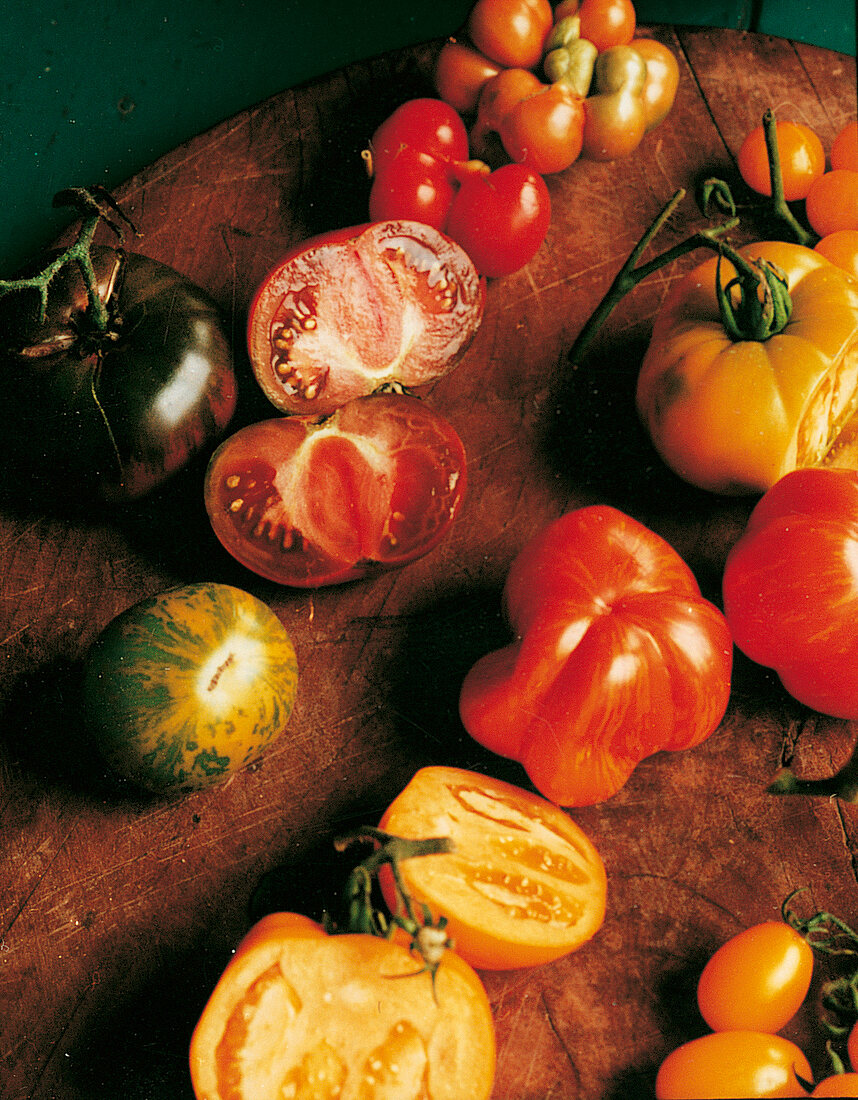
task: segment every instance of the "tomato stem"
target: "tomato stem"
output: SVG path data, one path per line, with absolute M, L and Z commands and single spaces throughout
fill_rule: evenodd
M 810 247 L 818 239 L 803 227 L 794 216 L 785 198 L 782 171 L 780 162 L 776 122 L 774 111 L 769 107 L 765 112 L 762 120 L 769 164 L 770 179 L 772 191 L 772 211 L 792 232 L 797 243 Z
M 800 778 L 788 767 L 781 768 L 777 773 L 767 789 L 768 793 L 780 795 L 796 794 L 829 797 L 834 796 L 847 803 L 858 803 L 858 741 L 849 759 L 837 772 L 830 776 L 811 779 Z
M 84 280 L 89 302 L 88 320 L 96 333 L 104 333 L 107 329 L 109 318 L 108 310 L 101 298 L 91 256 L 91 249 L 97 227 L 103 220 L 122 241 L 124 234 L 123 221 L 135 232 L 134 226 L 107 191 L 99 187 L 89 188 L 70 188 L 57 193 L 53 201 L 54 207 L 71 206 L 78 210 L 82 218 L 80 229 L 74 242 L 56 256 L 37 275 L 13 280 L 0 280 L 0 296 L 13 291 L 35 289 L 40 295 L 40 323 L 44 321 L 47 309 L 49 285 L 58 272 L 69 263 L 76 263 Z M 111 213 L 118 214 L 120 221 L 110 217 Z
M 696 232 L 688 238 L 645 263 L 639 263 L 643 253 L 685 196 L 685 189 L 679 188 L 665 205 L 632 250 L 604 297 L 579 333 L 569 352 L 569 360 L 572 370 L 577 370 L 595 336 L 621 299 L 649 275 L 679 258 L 702 246 L 720 250 L 725 248 L 716 238 L 738 225 L 738 218 L 731 218 L 722 224 Z M 736 257 L 739 266 L 745 262 L 732 251 L 726 253 L 732 261 Z

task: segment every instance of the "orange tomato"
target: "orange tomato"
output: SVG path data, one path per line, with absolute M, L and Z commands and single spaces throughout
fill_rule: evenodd
M 679 83 L 679 67 L 677 59 L 669 48 L 657 40 L 645 38 L 637 38 L 632 41 L 631 45 L 646 62 L 646 77 L 642 93 L 644 104 L 647 132 L 661 123 L 673 107 Z
M 585 120 L 584 101 L 566 88 L 562 83 L 553 83 L 522 99 L 509 110 L 499 124 L 498 132 L 504 148 L 511 160 L 525 165 L 541 175 L 563 171 L 577 159 L 582 150 Z
M 858 172 L 847 169 L 835 169 L 823 175 L 813 183 L 806 197 L 806 217 L 812 228 L 821 238 L 841 229 L 858 229 Z
M 711 957 L 702 971 L 697 988 L 698 1005 L 705 1021 L 714 1031 L 745 1030 L 774 1033 L 781 1030 L 801 1007 L 809 988 L 813 969 L 813 951 L 804 938 L 785 922 L 767 921 L 745 929 L 725 942 Z
M 776 126 L 777 143 L 785 200 L 792 201 L 804 199 L 815 181 L 821 177 L 825 170 L 825 152 L 819 137 L 806 125 L 790 121 L 777 121 Z M 770 171 L 764 126 L 760 125 L 749 133 L 741 146 L 738 157 L 739 171 L 746 184 L 757 193 L 770 196 L 772 192 Z
M 851 1030 L 847 1040 L 847 1053 L 852 1070 L 858 1071 L 858 1023 L 856 1023 Z
M 636 12 L 631 0 L 582 0 L 577 13 L 580 19 L 580 36 L 594 44 L 600 52 L 615 46 L 628 44 L 632 40 L 636 25 Z
M 834 1074 L 821 1080 L 810 1095 L 814 1097 L 858 1097 L 858 1072 L 847 1072 L 839 1074 Z
M 190 1049 L 190 1075 L 197 1100 L 279 1100 L 286 1096 L 338 1097 L 342 1100 L 375 1100 L 395 1096 L 431 1095 L 434 1100 L 488 1100 L 493 1086 L 495 1058 L 494 1028 L 488 999 L 478 976 L 459 956 L 447 950 L 433 979 L 406 946 L 366 934 L 327 935 L 318 924 L 296 913 L 275 913 L 259 921 L 240 944 L 216 986 L 193 1033 Z
M 435 86 L 440 98 L 461 114 L 469 114 L 475 110 L 484 85 L 501 71 L 498 64 L 485 57 L 471 46 L 451 38 L 446 41 L 439 53 L 436 63 L 434 75 Z
M 469 15 L 467 27 L 472 42 L 483 55 L 507 67 L 535 68 L 541 60 L 544 43 L 552 27 L 554 14 L 549 0 L 477 0 Z
M 858 228 L 837 230 L 821 238 L 815 246 L 815 251 L 824 256 L 837 266 L 858 278 Z
M 427 904 L 435 917 L 444 916 L 456 951 L 473 966 L 486 969 L 506 969 L 543 964 L 573 951 L 594 935 L 605 919 L 606 877 L 603 862 L 590 840 L 565 812 L 537 795 L 496 779 L 458 768 L 434 766 L 420 769 L 383 815 L 381 829 L 409 840 L 445 835 L 455 842 L 454 852 L 409 859 L 399 866 L 404 885 L 415 904 Z M 379 877 L 389 906 L 397 905 L 391 875 Z
M 750 1031 L 726 1031 L 711 1033 L 687 1042 L 669 1054 L 660 1067 L 657 1075 L 655 1090 L 657 1100 L 721 1100 L 725 1098 L 799 1097 L 809 1095 L 799 1079 L 812 1082 L 812 1070 L 804 1054 L 795 1044 L 780 1036 Z
M 858 121 L 851 121 L 844 126 L 834 139 L 830 154 L 830 161 L 832 169 L 847 169 L 858 172 Z

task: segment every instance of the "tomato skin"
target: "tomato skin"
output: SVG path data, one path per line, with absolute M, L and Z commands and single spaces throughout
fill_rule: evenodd
M 467 26 L 469 35 L 476 48 L 487 57 L 505 67 L 533 68 L 541 62 L 543 46 L 553 22 L 553 11 L 548 0 L 477 0 L 469 15 Z
M 279 411 L 322 418 L 351 400 L 393 383 L 409 388 L 427 384 L 456 367 L 482 322 L 486 286 L 463 249 L 437 230 L 416 220 L 392 219 L 319 236 L 292 248 L 263 280 L 249 309 L 248 349 L 254 374 L 265 395 Z M 420 326 L 416 333 L 414 314 Z
M 398 218 L 422 222 L 442 232 L 445 228 L 450 208 L 456 192 L 449 168 L 439 161 L 410 146 L 403 146 L 394 157 L 383 159 L 374 169 L 374 176 L 369 198 L 369 216 L 372 221 L 382 221 Z
M 226 550 L 248 569 L 280 584 L 302 587 L 336 584 L 399 567 L 431 551 L 447 533 L 457 514 L 466 490 L 466 457 L 461 440 L 450 423 L 417 398 L 400 394 L 375 394 L 349 402 L 321 424 L 295 416 L 252 423 L 228 438 L 213 454 L 206 474 L 205 503 L 214 532 Z
M 735 1100 L 739 1098 L 776 1097 L 799 1097 L 809 1095 L 798 1080 L 812 1081 L 812 1071 L 805 1055 L 795 1044 L 780 1036 L 749 1031 L 727 1031 L 711 1033 L 687 1042 L 669 1054 L 658 1070 L 655 1089 L 657 1100 Z
M 767 921 L 745 929 L 721 945 L 704 967 L 697 986 L 697 1000 L 703 1018 L 713 1031 L 742 1030 L 777 1033 L 792 1019 L 803 1003 L 810 985 L 813 969 L 813 951 L 805 939 L 785 922 Z
M 254 596 L 226 584 L 199 583 L 174 588 L 137 603 L 117 617 L 101 632 L 85 660 L 83 695 L 86 721 L 105 759 L 118 774 L 151 791 L 165 793 L 202 788 L 220 781 L 257 759 L 287 724 L 297 693 L 297 666 L 294 648 L 285 629 L 271 610 Z
M 517 67 L 500 70 L 498 74 L 487 81 L 482 90 L 477 104 L 477 116 L 470 132 L 471 145 L 477 155 L 484 155 L 488 148 L 491 135 L 497 134 L 504 118 L 521 100 L 541 91 L 546 87 L 537 75 L 529 70 Z
M 668 115 L 674 104 L 679 82 L 679 67 L 676 57 L 669 48 L 657 40 L 644 38 L 634 38 L 631 44 L 646 62 L 647 70 L 642 94 L 644 105 L 647 133 L 659 125 Z
M 839 1074 L 834 1074 L 821 1080 L 815 1087 L 810 1095 L 814 1097 L 858 1097 L 858 1072 L 847 1072 Z
M 549 191 L 542 177 L 521 164 L 507 164 L 488 175 L 476 175 L 464 181 L 452 202 L 445 232 L 465 249 L 480 274 L 490 277 L 508 275 L 522 268 L 533 258 L 545 239 L 551 220 L 551 203 Z
M 481 91 L 487 82 L 501 71 L 500 66 L 466 43 L 449 38 L 440 49 L 434 72 L 434 83 L 439 96 L 461 115 L 472 114 L 476 109 Z
M 417 905 L 427 904 L 435 917 L 444 916 L 457 953 L 478 969 L 501 970 L 540 965 L 578 949 L 599 930 L 605 915 L 606 877 L 603 862 L 590 840 L 565 813 L 544 799 L 511 784 L 459 768 L 432 766 L 420 769 L 384 813 L 379 827 L 395 836 L 413 839 L 447 836 L 453 840 L 455 852 L 404 860 L 399 869 L 407 893 Z M 396 894 L 390 873 L 379 877 L 388 906 L 396 913 Z
M 395 159 L 403 147 L 410 147 L 431 158 L 448 164 L 469 159 L 469 144 L 467 131 L 458 112 L 442 100 L 422 97 L 406 101 L 393 111 L 378 127 L 371 140 L 371 145 L 375 170 L 388 159 Z
M 807 219 L 811 226 L 822 238 L 839 230 L 858 229 L 858 171 L 846 169 L 834 169 L 818 177 L 807 193 L 805 208 Z
M 489 1100 L 495 1068 L 495 1037 L 490 1005 L 479 976 L 454 952 L 446 952 L 433 979 L 422 967 L 422 961 L 401 944 L 366 934 L 327 935 L 320 925 L 296 913 L 275 913 L 261 919 L 242 940 L 215 987 L 194 1030 L 188 1054 L 191 1079 L 196 1100 L 278 1100 L 283 1096 L 370 1097 L 431 1094 L 434 1100 Z
M 814 131 L 804 124 L 786 120 L 776 122 L 777 141 L 785 200 L 790 201 L 805 199 L 813 183 L 822 176 L 825 169 L 825 153 L 822 143 Z M 745 183 L 759 194 L 770 196 L 772 192 L 764 126 L 760 124 L 746 136 L 738 153 L 738 166 Z
M 831 148 L 830 155 L 830 161 L 832 169 L 847 169 L 853 171 L 858 171 L 858 121 L 853 120 L 847 123 L 837 134 Z
M 607 800 L 621 788 L 642 758 L 661 749 L 677 750 L 699 744 L 714 731 L 724 714 L 730 691 L 732 644 L 724 616 L 702 596 L 690 569 L 666 542 L 632 518 L 608 506 L 589 506 L 563 515 L 529 541 L 513 561 L 504 590 L 505 609 L 517 641 L 478 660 L 461 686 L 460 715 L 468 733 L 491 751 L 520 761 L 541 794 L 564 807 Z
M 856 395 L 848 361 L 858 339 L 858 288 L 852 279 L 814 250 L 783 242 L 759 242 L 738 250 L 746 259 L 765 258 L 786 272 L 793 309 L 784 331 L 766 341 L 732 341 L 722 323 L 716 292 L 717 259 L 706 260 L 676 283 L 667 294 L 655 320 L 652 337 L 638 376 L 636 399 L 639 413 L 660 456 L 679 476 L 702 489 L 732 495 L 763 493 L 792 468 L 835 462 L 849 431 L 848 411 Z M 721 266 L 722 287 L 735 275 L 733 265 L 725 260 Z
M 858 1022 L 852 1026 L 847 1039 L 847 1053 L 851 1068 L 858 1073 Z
M 559 82 L 555 82 L 520 100 L 505 114 L 498 124 L 497 131 L 506 152 L 514 162 L 526 165 L 541 176 L 566 170 L 579 156 L 583 148 L 585 117 L 584 101 Z
M 789 693 L 810 708 L 838 717 L 858 719 L 858 635 L 855 630 L 858 601 L 855 566 L 858 561 L 858 471 L 834 468 L 799 469 L 785 476 L 760 499 L 742 536 L 728 554 L 723 580 L 724 610 L 738 646 L 752 661 L 775 670 Z
M 600 53 L 615 46 L 626 45 L 632 41 L 636 25 L 636 13 L 631 0 L 583 0 L 577 12 L 580 19 L 580 36 L 594 43 Z
M 110 314 L 107 336 L 92 346 L 80 334 L 79 318 L 88 307 L 87 293 L 76 264 L 64 266 L 52 281 L 45 321 L 38 321 L 38 294 L 15 292 L 0 298 L 0 360 L 6 377 L 18 381 L 6 388 L 1 416 L 6 460 L 19 463 L 28 476 L 44 484 L 46 494 L 67 500 L 123 502 L 139 498 L 167 480 L 220 436 L 232 417 L 237 400 L 231 350 L 222 314 L 208 294 L 174 269 L 139 254 L 95 246 L 92 258 L 101 298 Z
M 630 46 L 618 46 L 602 52 L 596 60 L 593 81 L 595 92 L 584 100 L 585 117 L 582 152 L 585 158 L 602 161 L 611 160 L 627 156 L 639 145 L 646 131 L 647 115 L 642 93 L 646 78 L 646 63 L 641 55 Z
M 858 229 L 844 229 L 835 231 L 820 239 L 814 247 L 816 251 L 822 255 L 854 277 L 858 279 Z

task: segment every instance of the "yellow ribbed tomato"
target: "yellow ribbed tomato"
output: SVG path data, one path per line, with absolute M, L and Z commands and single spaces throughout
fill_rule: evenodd
M 667 296 L 657 316 L 637 384 L 637 408 L 658 452 L 672 469 L 690 483 L 718 493 L 762 493 L 793 468 L 827 464 L 857 466 L 854 416 L 858 402 L 858 282 L 814 250 L 784 242 L 763 242 L 739 250 L 746 259 L 766 258 L 787 276 L 793 311 L 783 331 L 765 340 L 733 340 L 722 322 L 716 291 L 717 258 L 711 258 L 680 279 Z M 737 272 L 726 258 L 722 260 L 721 283 L 725 287 Z
M 156 793 L 199 788 L 215 783 L 257 759 L 288 722 L 298 690 L 296 656 L 288 634 L 273 611 L 251 594 L 225 584 L 199 583 L 180 586 L 139 602 L 114 619 L 96 640 L 86 660 L 83 690 L 86 720 L 103 755 L 115 772 Z

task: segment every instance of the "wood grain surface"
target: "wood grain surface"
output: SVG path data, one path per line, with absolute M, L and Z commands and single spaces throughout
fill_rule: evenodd
M 459 686 L 472 661 L 507 638 L 498 596 L 512 556 L 541 525 L 570 507 L 601 500 L 621 508 L 665 535 L 694 568 L 706 594 L 717 599 L 724 554 L 741 529 L 751 505 L 709 497 L 678 482 L 657 460 L 636 422 L 632 402 L 634 378 L 656 309 L 668 286 L 696 257 L 647 279 L 622 303 L 574 381 L 564 370 L 566 352 L 635 242 L 673 192 L 713 173 L 734 179 L 737 148 L 767 107 L 814 127 L 826 147 L 856 111 L 855 58 L 766 36 L 663 26 L 645 29 L 671 46 L 680 61 L 681 83 L 675 110 L 630 159 L 612 164 L 579 163 L 549 181 L 554 215 L 546 244 L 526 270 L 489 284 L 484 323 L 461 365 L 423 395 L 459 429 L 469 456 L 470 494 L 452 533 L 434 553 L 400 571 L 354 585 L 308 592 L 280 589 L 241 569 L 216 544 L 203 510 L 201 463 L 143 502 L 101 515 L 34 510 L 20 486 L 4 484 L 0 510 L 0 815 L 0 1098 L 12 1100 L 190 1100 L 187 1041 L 207 996 L 252 917 L 277 906 L 318 916 L 341 882 L 330 844 L 336 833 L 377 818 L 420 765 L 439 762 L 475 768 L 527 786 L 523 771 L 472 744 L 456 716 Z M 807 775 L 828 773 L 847 755 L 858 727 L 804 712 L 768 674 L 737 655 L 731 703 L 719 731 L 693 752 L 652 756 L 610 802 L 572 812 L 600 849 L 609 873 L 608 915 L 597 937 L 578 953 L 545 968 L 483 975 L 496 1015 L 499 1055 L 495 1100 L 594 1100 L 651 1095 L 656 1067 L 670 1049 L 703 1029 L 694 1007 L 694 983 L 705 956 L 734 931 L 777 914 L 787 892 L 807 886 L 806 905 L 858 919 L 858 808 L 837 801 L 768 796 L 765 783 L 785 758 Z M 245 315 L 254 289 L 287 246 L 312 234 L 365 220 L 368 186 L 359 152 L 378 123 L 403 99 L 431 92 L 430 75 L 437 42 L 361 63 L 270 99 L 191 141 L 128 182 L 116 195 L 143 234 L 133 247 L 183 271 L 211 292 L 230 316 L 242 389 L 238 422 L 272 414 L 255 388 L 243 351 Z M 301 669 L 298 705 L 287 731 L 258 766 L 209 791 L 156 801 L 113 781 L 88 748 L 77 700 L 79 662 L 99 629 L 136 599 L 191 580 L 222 580 L 254 592 L 273 607 L 293 637 Z M 661 238 L 665 247 L 705 224 L 690 193 Z M 821 1072 L 825 1067 L 820 1038 L 809 1017 L 790 1026 Z M 764 233 L 751 215 L 737 239 Z

